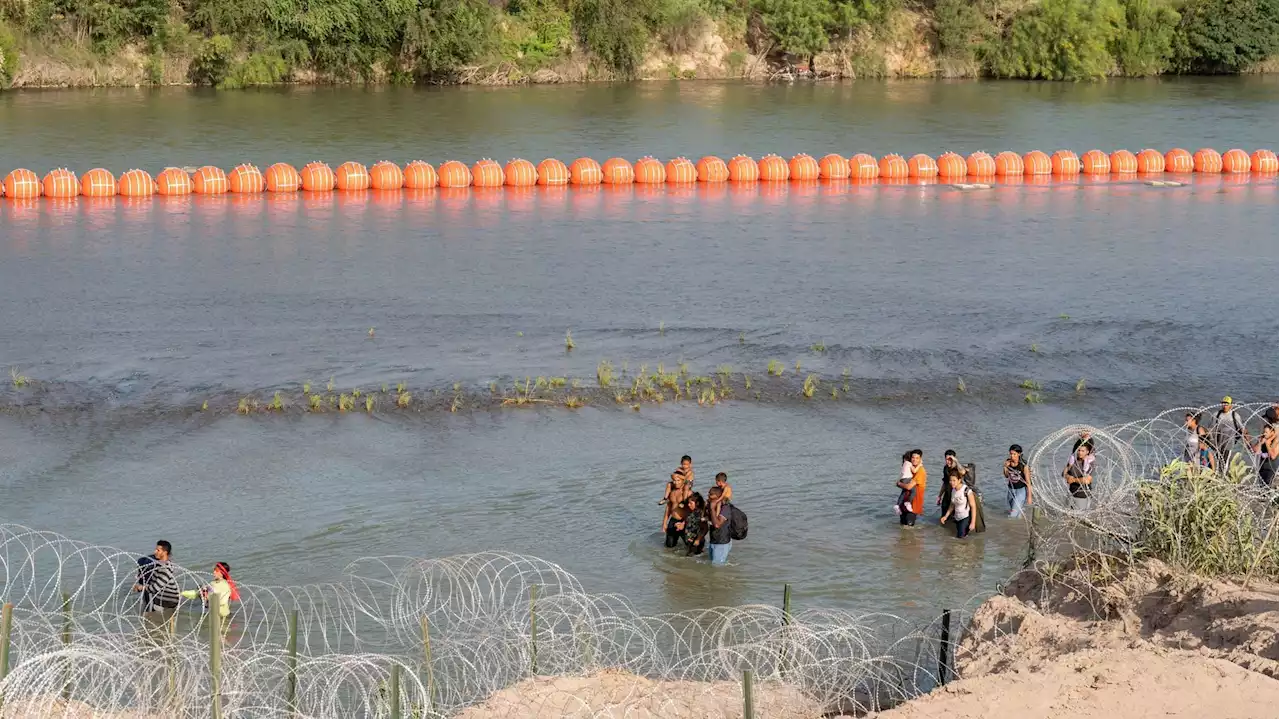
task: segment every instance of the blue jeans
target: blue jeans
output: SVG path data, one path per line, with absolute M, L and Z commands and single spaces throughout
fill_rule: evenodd
M 710 557 L 711 564 L 725 564 L 731 549 L 732 542 L 722 544 L 708 544 L 708 550 Z
M 956 539 L 964 539 L 969 533 L 972 521 L 972 514 L 968 517 L 955 520 L 956 530 Z
M 1009 507 L 1009 516 L 1012 518 L 1017 518 L 1022 516 L 1027 498 L 1027 487 L 1017 488 L 1009 487 L 1007 496 Z

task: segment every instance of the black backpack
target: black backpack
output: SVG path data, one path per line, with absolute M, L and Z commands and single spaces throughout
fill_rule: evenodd
M 728 504 L 729 518 L 728 518 L 730 538 L 735 541 L 745 540 L 748 533 L 748 520 L 745 513 L 732 504 Z

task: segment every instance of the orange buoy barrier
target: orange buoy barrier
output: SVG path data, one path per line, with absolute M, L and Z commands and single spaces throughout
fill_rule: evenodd
M 849 161 L 841 155 L 833 153 L 824 156 L 818 161 L 819 175 L 820 179 L 833 180 L 847 179 L 850 174 L 850 168 Z
M 630 184 L 635 181 L 635 170 L 629 161 L 618 157 L 614 157 L 606 160 L 602 167 L 602 183 L 611 185 Z
M 894 154 L 890 154 L 881 158 L 879 162 L 880 177 L 884 179 L 893 180 L 897 180 L 904 179 L 910 176 L 910 169 L 906 161 L 900 155 Z
M 334 171 L 334 184 L 336 189 L 344 191 L 364 191 L 370 189 L 371 181 L 367 168 L 361 163 L 350 161 L 341 164 Z
M 691 184 L 698 182 L 698 172 L 696 167 L 691 161 L 684 157 L 678 157 L 669 161 L 665 168 L 665 178 L 667 183 L 674 184 Z
M 264 174 L 265 189 L 269 192 L 276 193 L 296 192 L 302 188 L 301 174 L 292 166 L 286 163 L 275 163 L 267 168 Z
M 1137 156 L 1133 153 L 1127 150 L 1115 150 L 1110 156 L 1112 172 L 1116 174 L 1133 174 L 1138 172 L 1138 163 Z
M 31 199 L 40 197 L 43 192 L 43 186 L 38 175 L 31 170 L 20 168 L 7 173 L 3 181 L 3 194 L 7 197 L 13 199 Z
M 1092 149 L 1085 152 L 1080 158 L 1080 169 L 1083 174 L 1091 176 L 1100 175 L 1109 175 L 1111 171 L 1111 161 L 1110 156 L 1100 150 Z
M 938 173 L 938 167 L 934 158 L 926 154 L 921 153 L 913 155 L 907 162 L 908 172 L 908 177 L 927 179 L 937 177 Z
M 1222 172 L 1223 167 L 1221 154 L 1211 148 L 1201 148 L 1194 153 L 1193 158 L 1193 171 L 1199 173 L 1204 173 L 1217 174 Z
M 242 164 L 235 167 L 227 176 L 229 192 L 241 194 L 254 194 L 263 192 L 265 188 L 265 180 L 261 171 L 255 166 L 251 164 Z
M 570 181 L 570 170 L 563 162 L 554 158 L 548 158 L 540 162 L 535 169 L 537 177 L 536 183 L 540 185 L 553 186 L 567 185 Z
M 78 196 L 80 192 L 80 185 L 75 173 L 65 168 L 59 168 L 49 172 L 43 179 L 43 195 L 52 198 L 69 198 Z
M 139 169 L 133 169 L 121 174 L 117 186 L 119 195 L 129 197 L 146 197 L 156 194 L 158 188 L 155 181 L 149 173 Z
M 820 179 L 820 168 L 818 162 L 811 156 L 803 152 L 792 157 L 788 164 L 790 180 L 804 182 Z
M 1028 176 L 1048 175 L 1053 174 L 1052 162 L 1049 156 L 1043 152 L 1036 149 L 1025 154 L 1023 158 L 1024 174 Z
M 443 188 L 458 188 L 471 186 L 473 180 L 471 169 L 460 161 L 450 160 L 440 165 L 438 172 L 438 185 Z
M 1156 150 L 1148 148 L 1140 151 L 1137 155 L 1137 165 L 1139 173 L 1150 174 L 1160 173 L 1164 172 L 1165 166 L 1164 155 Z
M 666 172 L 663 164 L 651 156 L 645 156 L 636 161 L 634 165 L 634 181 L 638 184 L 661 184 L 665 182 L 666 178 Z
M 415 160 L 406 165 L 404 169 L 404 182 L 405 188 L 414 190 L 431 189 L 436 187 L 440 184 L 441 176 L 432 165 L 420 160 Z M 469 171 L 466 166 L 459 164 L 466 175 L 466 183 L 470 184 Z
M 1254 151 L 1250 157 L 1252 171 L 1261 174 L 1276 174 L 1280 169 L 1280 161 L 1275 153 L 1269 150 L 1263 149 L 1259 149 Z
M 1249 158 L 1249 154 L 1243 150 L 1229 150 L 1222 153 L 1222 172 L 1235 174 L 1246 173 L 1253 168 L 1253 161 Z
M 575 185 L 592 186 L 601 184 L 604 180 L 604 173 L 600 164 L 591 157 L 581 157 L 574 160 L 569 167 L 569 173 L 570 183 Z
M 213 166 L 205 166 L 198 169 L 192 176 L 192 191 L 196 194 L 213 195 L 226 193 L 229 189 L 227 176 L 220 168 Z
M 1165 171 L 1172 173 L 1190 173 L 1194 171 L 1194 163 L 1193 156 L 1187 150 L 1179 148 L 1175 148 L 1168 151 L 1164 156 L 1165 162 Z
M 696 165 L 697 178 L 699 182 L 708 183 L 722 183 L 730 180 L 730 173 L 727 164 L 720 158 L 716 156 L 703 156 Z
M 994 158 L 995 166 L 995 175 L 998 177 L 1025 176 L 1025 171 L 1023 157 L 1011 151 L 1002 151 Z
M 401 190 L 405 184 L 405 178 L 403 170 L 395 163 L 384 160 L 377 162 L 369 168 L 368 172 L 370 189 L 377 191 L 394 190 Z
M 1050 159 L 1052 174 L 1060 176 L 1070 177 L 1080 174 L 1081 168 L 1081 163 L 1075 152 L 1068 150 L 1059 150 L 1054 152 Z
M 967 175 L 971 177 L 980 177 L 987 178 L 996 176 L 996 164 L 994 159 L 986 152 L 978 151 L 970 154 L 966 160 Z
M 472 185 L 476 187 L 501 187 L 505 182 L 505 174 L 501 166 L 491 159 L 485 158 L 474 164 L 471 169 Z
M 332 169 L 325 162 L 313 161 L 304 166 L 300 171 L 301 185 L 302 190 L 308 192 L 330 192 L 335 188 L 336 178 Z
M 727 164 L 730 182 L 739 183 L 755 183 L 760 179 L 759 165 L 753 158 L 741 154 L 733 157 Z
M 80 195 L 87 197 L 110 197 L 117 194 L 118 188 L 116 179 L 108 170 L 100 168 L 94 168 L 85 173 L 81 178 Z
M 763 157 L 757 163 L 759 175 L 759 180 L 765 182 L 777 182 L 789 180 L 790 175 L 790 168 L 787 162 L 774 153 Z
M 506 185 L 514 187 L 530 187 L 536 185 L 538 181 L 538 174 L 537 169 L 532 162 L 520 158 L 516 158 L 509 161 L 503 169 L 503 173 Z
M 193 186 L 190 175 L 181 169 L 171 167 L 164 170 L 155 177 L 157 194 L 168 196 L 180 196 L 192 194 Z
M 877 179 L 880 174 L 880 167 L 878 162 L 874 156 L 866 153 L 858 153 L 851 156 L 849 160 L 851 178 L 858 180 L 870 180 Z
M 945 152 L 937 158 L 936 163 L 937 172 L 938 176 L 951 179 L 963 179 L 968 173 L 968 166 L 965 159 L 959 155 L 953 152 Z

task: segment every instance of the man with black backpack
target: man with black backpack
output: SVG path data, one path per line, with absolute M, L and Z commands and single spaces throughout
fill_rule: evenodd
M 1209 435 L 1214 449 L 1216 450 L 1220 468 L 1224 473 L 1230 465 L 1230 456 L 1238 442 L 1242 441 L 1247 445 L 1251 439 L 1250 435 L 1245 426 L 1245 422 L 1234 407 L 1232 398 L 1228 395 L 1222 399 L 1221 409 L 1214 414 L 1209 426 Z
M 712 565 L 717 565 L 726 563 L 733 541 L 745 539 L 747 535 L 747 516 L 724 498 L 724 490 L 719 486 L 714 486 L 707 492 L 710 503 L 709 518 L 712 527 L 709 534 L 708 551 Z

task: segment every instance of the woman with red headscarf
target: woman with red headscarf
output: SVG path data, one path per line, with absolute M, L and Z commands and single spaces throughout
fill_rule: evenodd
M 223 619 L 230 615 L 230 603 L 240 599 L 237 587 L 231 578 L 229 565 L 225 562 L 217 562 L 214 566 L 213 572 L 214 578 L 212 582 L 199 590 L 182 591 L 182 596 L 187 599 L 194 599 L 198 596 L 203 600 L 207 612 L 210 593 L 219 596 L 219 614 Z

